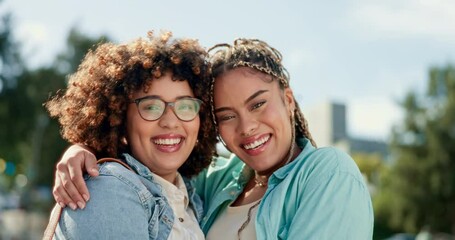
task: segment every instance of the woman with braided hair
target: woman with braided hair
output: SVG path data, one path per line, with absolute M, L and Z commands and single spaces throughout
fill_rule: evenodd
M 204 202 L 204 210 L 205 216 L 200 223 L 207 239 L 371 239 L 373 230 L 373 213 L 369 192 L 362 176 L 351 157 L 335 148 L 317 148 L 310 134 L 307 123 L 289 85 L 290 76 L 282 64 L 282 55 L 263 41 L 252 39 L 236 39 L 233 44 L 219 44 L 209 50 L 213 77 L 210 86 L 211 113 L 220 140 L 228 150 L 235 154 L 229 160 L 219 157 L 214 160 L 209 168 L 194 179 L 196 190 Z M 81 165 L 85 165 L 86 169 L 92 169 L 92 160 L 84 156 L 89 154 L 79 146 L 72 146 L 62 159 L 57 176 L 62 175 L 61 179 L 56 179 L 55 194 L 57 201 L 68 203 L 73 201 L 66 194 L 70 194 L 74 200 L 82 199 L 79 195 L 88 193 L 73 172 L 80 172 Z M 77 180 L 73 182 L 69 181 L 70 176 Z

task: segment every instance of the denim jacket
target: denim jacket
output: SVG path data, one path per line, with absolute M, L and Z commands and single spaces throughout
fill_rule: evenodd
M 151 171 L 141 163 L 128 154 L 124 154 L 123 159 L 135 172 L 129 170 L 120 164 L 113 162 L 100 163 L 99 176 L 94 178 L 87 175 L 85 178 L 91 197 L 85 209 L 73 211 L 69 207 L 63 210 L 53 239 L 167 239 L 171 231 L 175 219 L 174 214 L 167 200 L 164 196 L 160 185 L 153 179 Z M 187 189 L 191 207 L 199 223 L 203 215 L 202 202 L 187 178 L 183 178 Z

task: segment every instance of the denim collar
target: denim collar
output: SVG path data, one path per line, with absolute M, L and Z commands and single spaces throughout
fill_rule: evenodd
M 153 175 L 150 169 L 143 164 L 128 153 L 123 153 L 122 155 L 127 164 L 139 175 L 147 179 L 152 180 L 153 180 Z
M 127 153 L 123 153 L 122 156 L 123 160 L 139 175 L 151 181 L 156 184 L 156 185 L 160 190 L 162 193 L 161 185 L 157 184 L 150 169 L 136 159 L 134 157 Z M 199 197 L 196 193 L 194 186 L 191 183 L 190 179 L 184 176 L 182 176 L 184 182 L 187 189 L 188 195 L 190 202 L 191 205 L 193 205 L 194 212 L 199 222 L 202 219 L 203 215 L 203 211 L 202 207 L 197 206 L 195 206 L 195 201 L 199 201 Z M 202 202 L 201 205 L 202 206 Z

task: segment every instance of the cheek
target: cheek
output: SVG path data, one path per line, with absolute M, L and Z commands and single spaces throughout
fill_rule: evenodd
M 218 131 L 221 137 L 225 138 L 227 137 L 227 133 L 228 131 L 226 126 L 224 125 L 220 125 L 222 126 L 218 126 Z
M 194 136 L 195 140 L 198 136 L 198 135 L 200 128 L 200 118 L 198 117 L 191 122 L 187 122 L 186 125 L 186 129 L 187 133 L 191 136 Z
M 200 129 L 200 118 L 198 117 L 195 122 L 195 123 L 193 127 L 195 134 L 196 132 L 196 138 L 197 136 L 197 135 Z
M 239 146 L 239 142 L 241 138 L 240 134 L 237 134 L 236 128 L 235 124 L 228 124 L 230 125 L 225 125 L 218 128 L 219 130 L 219 134 L 224 143 L 229 151 L 231 151 L 231 152 Z
M 135 121 L 134 116 L 134 112 L 130 109 L 132 108 L 128 108 L 127 112 L 126 123 L 126 134 L 129 141 L 131 135 L 134 131 L 134 124 L 133 124 Z
M 272 117 L 276 118 L 285 119 L 290 119 L 290 105 L 285 103 L 283 98 L 279 98 L 281 99 L 276 99 L 276 100 L 273 105 L 270 105 L 270 109 L 269 107 L 267 111 Z
M 127 113 L 126 126 L 126 134 L 129 141 L 133 141 L 136 138 L 149 130 L 152 124 L 151 122 L 144 121 L 137 112 L 136 109 L 129 109 Z

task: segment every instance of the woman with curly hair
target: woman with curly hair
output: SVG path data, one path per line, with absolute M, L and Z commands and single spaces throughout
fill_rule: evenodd
M 204 217 L 201 222 L 201 226 L 208 239 L 371 239 L 373 231 L 373 213 L 370 195 L 361 173 L 350 156 L 334 148 L 317 148 L 310 133 L 307 123 L 289 85 L 290 77 L 282 62 L 282 56 L 277 50 L 262 41 L 254 39 L 236 39 L 233 44 L 218 44 L 209 51 L 213 77 L 210 86 L 210 101 L 212 117 L 220 140 L 234 155 L 231 159 L 216 158 L 207 171 L 202 172 L 194 179 L 196 190 L 204 202 Z M 80 164 L 85 164 L 89 170 L 94 162 L 90 154 L 78 146 L 73 146 L 63 157 L 61 161 L 62 166 L 55 175 L 61 175 L 61 179 L 56 182 L 56 199 L 65 203 L 74 201 L 58 192 L 71 192 L 75 200 L 81 199 L 80 194 L 88 194 L 82 180 L 67 170 L 74 168 L 80 172 Z M 68 182 L 72 188 L 66 188 L 59 182 Z M 73 184 L 66 175 L 70 175 L 76 179 Z
M 70 76 L 67 91 L 61 91 L 45 104 L 51 116 L 57 118 L 61 126 L 62 136 L 71 143 L 81 143 L 94 150 L 98 157 L 114 157 L 122 160 L 118 162 L 104 162 L 99 165 L 99 176 L 95 178 L 88 176 L 84 179 L 91 193 L 90 204 L 78 203 L 79 207 L 86 208 L 82 211 L 74 211 L 68 208 L 64 209 L 55 232 L 55 239 L 180 239 L 184 238 L 205 239 L 198 223 L 203 213 L 201 200 L 188 180 L 208 166 L 215 153 L 216 136 L 210 116 L 209 99 L 205 91 L 209 86 L 210 69 L 206 60 L 206 52 L 195 39 L 172 39 L 170 33 L 163 33 L 157 37 L 150 33 L 149 40 L 139 39 L 126 44 L 103 43 L 85 56 L 76 73 Z

